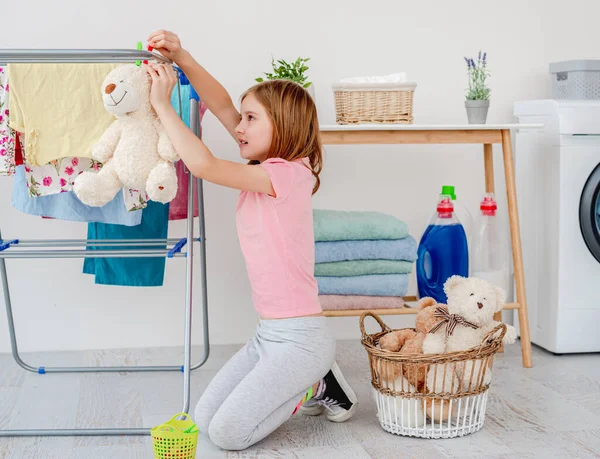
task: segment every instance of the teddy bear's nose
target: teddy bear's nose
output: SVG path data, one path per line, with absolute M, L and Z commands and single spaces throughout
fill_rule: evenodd
M 482 309 L 483 308 L 483 304 L 479 302 L 477 304 L 479 309 Z
M 116 87 L 116 85 L 114 84 L 110 84 L 106 86 L 105 91 L 106 94 L 111 94 L 114 90 Z

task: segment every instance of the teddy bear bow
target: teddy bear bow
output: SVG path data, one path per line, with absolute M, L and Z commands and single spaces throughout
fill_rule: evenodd
M 442 319 L 428 332 L 430 333 L 434 333 L 442 327 L 444 323 L 447 323 L 446 332 L 447 337 L 452 336 L 457 325 L 461 325 L 470 327 L 474 329 L 480 328 L 479 326 L 473 323 L 468 321 L 461 316 L 457 314 L 450 314 L 446 308 L 438 306 L 434 313 L 434 317 Z

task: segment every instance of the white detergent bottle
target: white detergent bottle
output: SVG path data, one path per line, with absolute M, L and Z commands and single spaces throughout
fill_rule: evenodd
M 508 298 L 510 294 L 510 252 L 507 232 L 503 230 L 497 216 L 497 206 L 493 193 L 487 193 L 479 206 L 481 211 L 473 236 L 470 264 L 472 276 L 486 280 L 495 285 L 503 288 Z

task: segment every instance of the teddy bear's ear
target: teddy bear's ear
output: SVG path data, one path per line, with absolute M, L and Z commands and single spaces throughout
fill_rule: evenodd
M 418 309 L 421 310 L 426 308 L 437 304 L 437 302 L 434 298 L 430 297 L 425 297 L 421 298 L 418 304 Z
M 506 298 L 506 294 L 503 288 L 494 285 L 494 289 L 496 294 L 496 311 L 502 311 L 505 304 Z
M 458 275 L 454 275 L 450 277 L 449 277 L 444 284 L 444 291 L 447 297 L 448 295 L 449 297 L 449 292 L 454 288 L 464 281 L 467 280 L 463 277 Z

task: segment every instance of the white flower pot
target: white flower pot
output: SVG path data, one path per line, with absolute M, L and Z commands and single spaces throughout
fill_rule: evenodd
M 485 124 L 486 122 L 489 106 L 489 100 L 466 100 L 465 105 L 469 124 Z

